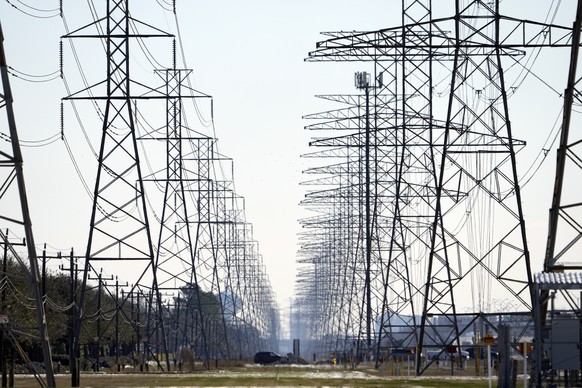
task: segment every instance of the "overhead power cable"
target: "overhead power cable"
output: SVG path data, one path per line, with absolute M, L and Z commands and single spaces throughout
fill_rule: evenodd
M 172 4 L 167 2 L 168 1 L 160 0 L 156 0 L 156 1 L 160 6 L 160 7 L 166 11 L 170 12 L 174 12 L 174 9 L 172 8 L 168 8 L 165 6 L 172 7 L 174 6 Z
M 44 10 L 32 7 L 27 5 L 19 0 L 15 0 L 21 5 L 18 6 L 9 0 L 5 0 L 10 6 L 22 13 L 28 16 L 40 19 L 45 19 L 52 18 L 60 16 L 60 10 L 58 9 L 48 10 Z M 23 7 L 33 10 L 37 12 L 47 13 L 54 12 L 54 14 L 42 16 L 34 14 L 27 10 L 23 9 Z
M 68 142 L 67 137 L 63 135 L 63 140 L 65 147 L 67 151 L 79 178 L 86 192 L 91 200 L 92 202 L 93 200 L 93 194 L 88 186 L 86 181 L 83 176 L 80 168 L 75 158 L 71 148 Z
M 202 115 L 197 104 L 196 99 L 191 99 L 194 105 L 195 110 L 200 122 L 204 127 L 208 127 L 212 126 L 213 135 L 216 139 L 216 134 L 214 126 L 213 119 L 207 121 Z M 181 32 L 178 19 L 177 14 L 175 14 L 175 19 L 177 35 L 183 64 L 187 69 L 187 64 L 184 47 L 182 40 Z M 187 81 L 190 90 L 194 89 L 192 86 L 190 78 L 188 76 Z
M 51 136 L 45 139 L 39 140 L 24 140 L 20 139 L 19 144 L 24 147 L 40 147 L 44 146 L 49 145 L 59 140 L 60 132 L 56 134 Z M 11 142 L 11 136 L 5 133 L 0 132 L 0 139 L 7 142 Z
M 20 0 L 16 0 L 17 2 L 25 7 L 38 12 L 44 12 L 48 13 L 53 12 L 60 12 L 60 10 L 59 8 L 49 9 L 42 9 L 35 7 L 29 5 Z
M 47 82 L 51 81 L 60 77 L 60 71 L 58 70 L 54 72 L 40 75 L 36 75 L 25 73 L 14 68 L 8 65 L 8 72 L 13 76 L 17 78 L 22 79 L 29 82 Z
M 563 107 L 558 114 L 555 121 L 552 129 L 549 133 L 541 149 L 536 156 L 533 162 L 530 163 L 530 166 L 523 176 L 520 180 L 519 183 L 521 187 L 524 187 L 530 182 L 540 169 L 542 165 L 547 158 L 550 149 L 552 149 L 560 134 L 562 128 L 558 124 L 562 116 Z

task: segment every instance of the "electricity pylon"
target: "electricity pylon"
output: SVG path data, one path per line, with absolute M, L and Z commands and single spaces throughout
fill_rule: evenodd
M 574 107 L 580 100 L 580 79 L 579 50 L 582 21 L 582 2 L 578 1 L 571 42 L 571 50 L 567 85 L 564 95 L 564 107 L 562 121 L 560 142 L 557 153 L 557 160 L 553 194 L 550 215 L 546 251 L 543 271 L 548 272 L 557 272 L 577 270 L 582 270 L 582 262 L 577 251 L 582 233 L 581 221 L 582 217 L 581 211 L 582 207 L 577 188 L 582 171 L 581 156 L 581 141 L 582 135 L 576 130 L 580 124 L 578 116 Z M 543 302 L 547 305 L 547 301 Z
M 189 212 L 190 194 L 199 177 L 191 177 L 186 166 L 187 145 L 200 139 L 202 135 L 196 133 L 183 124 L 183 101 L 188 98 L 209 98 L 209 96 L 193 90 L 184 84 L 192 70 L 166 69 L 157 72 L 164 84 L 162 88 L 166 99 L 166 123 L 164 127 L 147 133 L 139 138 L 140 141 L 154 140 L 161 141 L 165 146 L 166 156 L 165 167 L 144 178 L 144 181 L 152 181 L 161 187 L 163 192 L 161 216 L 155 254 L 155 262 L 154 266 L 157 276 L 158 290 L 165 293 L 172 292 L 174 308 L 167 308 L 153 315 L 163 316 L 173 323 L 180 336 L 180 343 L 193 345 L 195 341 L 187 327 L 179 318 L 180 306 L 178 301 L 182 300 L 188 307 L 194 306 L 202 316 L 202 305 L 198 283 L 195 256 L 192 249 L 196 246 L 193 238 Z M 207 355 L 206 329 L 199 319 L 194 335 L 201 338 Z M 178 338 L 173 343 L 173 352 L 178 353 Z M 169 357 L 166 361 L 166 368 L 170 369 Z M 160 304 L 164 308 L 170 301 L 164 302 Z
M 14 247 L 8 240 L 8 233 L 0 232 L 0 236 L 5 247 L 5 255 L 8 250 L 18 263 L 30 283 L 35 304 L 36 326 L 39 332 L 34 332 L 33 336 L 38 336 L 41 345 L 45 368 L 45 381 L 39 379 L 39 383 L 43 386 L 55 387 L 55 381 L 52 364 L 52 359 L 45 310 L 40 288 L 40 277 L 31 220 L 28 203 L 23 170 L 23 159 L 20 147 L 13 104 L 13 98 L 9 80 L 8 67 L 3 43 L 4 37 L 0 23 L 0 74 L 2 86 L 0 90 L 0 107 L 5 113 L 6 124 L 8 128 L 9 142 L 3 142 L 0 151 L 0 170 L 2 182 L 0 196 L 0 218 L 5 225 L 20 233 L 24 234 L 28 257 L 28 262 L 24 261 Z M 18 340 L 13 331 L 1 327 L 2 335 L 2 347 L 4 352 L 4 340 L 11 342 L 12 346 L 19 350 L 19 354 L 25 361 L 29 359 L 18 344 Z M 5 316 L 1 325 L 10 328 L 10 321 L 11 317 Z M 11 274 L 3 273 L 3 280 Z M 38 372 L 32 367 L 36 376 Z
M 575 108 L 580 102 L 580 68 L 579 57 L 582 23 L 582 1 L 578 1 L 573 25 L 568 76 L 564 95 L 560 142 L 558 148 L 552 202 L 550 210 L 547 241 L 542 275 L 551 279 L 545 287 L 540 287 L 534 308 L 536 319 L 536 342 L 534 347 L 536 363 L 535 387 L 541 387 L 544 379 L 553 379 L 553 372 L 549 368 L 558 369 L 548 361 L 549 355 L 544 350 L 554 345 L 550 333 L 558 327 L 554 322 L 548 323 L 548 311 L 550 303 L 554 303 L 555 299 L 575 312 L 580 311 L 581 305 L 579 294 L 582 285 L 579 272 L 582 268 L 579 252 L 582 233 L 582 204 L 578 187 L 578 183 L 582 177 L 582 137 L 580 117 Z M 554 354 L 554 349 L 548 353 Z M 552 294 L 549 289 L 555 290 Z
M 308 61 L 359 61 L 372 63 L 375 81 L 382 75 L 383 83 L 399 100 L 392 123 L 393 139 L 394 170 L 384 169 L 394 181 L 392 201 L 385 205 L 383 216 L 393 221 L 387 232 L 391 237 L 385 241 L 386 251 L 383 310 L 375 317 L 379 322 L 378 350 L 386 337 L 388 345 L 398 329 L 389 316 L 410 323 L 410 337 L 417 341 L 417 356 L 426 345 L 443 351 L 450 345 L 460 344 L 460 336 L 474 326 L 472 321 L 459 318 L 459 308 L 472 310 L 475 315 L 492 310 L 488 300 L 493 289 L 500 298 L 510 300 L 526 312 L 532 309 L 532 279 L 516 164 L 516 153 L 526 144 L 514 137 L 509 118 L 508 95 L 505 84 L 504 59 L 519 61 L 527 48 L 570 47 L 573 30 L 569 27 L 527 21 L 501 15 L 498 1 L 486 4 L 481 1 L 454 1 L 455 15 L 447 18 L 432 19 L 432 2 L 407 0 L 402 2 L 404 15 L 402 26 L 367 32 L 345 32 L 325 33 L 330 38 L 317 44 L 317 49 L 309 54 Z M 450 74 L 450 88 L 445 104 L 435 105 L 436 94 L 433 85 L 433 70 Z M 478 290 L 472 299 L 466 293 L 467 288 Z M 391 305 L 405 307 L 394 315 Z M 390 71 L 391 64 L 396 64 L 397 71 Z M 399 277 L 403 277 L 403 283 L 393 282 Z
M 161 330 L 163 342 L 161 349 L 155 349 L 155 353 L 168 354 L 162 311 L 162 298 L 158 287 L 157 272 L 154 254 L 137 142 L 134 105 L 135 100 L 166 97 L 162 94 L 144 96 L 150 89 L 130 78 L 130 40 L 157 37 L 171 37 L 171 35 L 134 19 L 129 15 L 129 0 L 108 0 L 105 17 L 67 34 L 64 38 L 97 38 L 103 40 L 107 65 L 106 79 L 69 96 L 65 100 L 91 100 L 97 103 L 103 102 L 104 106 L 99 107 L 102 113 L 101 137 L 90 224 L 85 261 L 79 313 L 76 330 L 74 349 L 78 358 L 80 349 L 79 338 L 84 317 L 83 308 L 90 272 L 96 273 L 101 270 L 96 265 L 109 265 L 118 269 L 125 264 L 132 270 L 127 272 L 126 280 L 133 285 L 125 300 L 119 301 L 119 308 L 125 304 L 130 295 L 137 293 L 147 296 L 148 316 L 145 332 L 140 340 L 143 344 L 143 357 L 148 353 L 155 354 L 151 347 L 150 338 L 154 331 Z M 79 367 L 73 364 L 72 385 L 76 387 L 79 383 Z M 125 315 L 124 309 L 120 308 L 116 311 Z M 133 89 L 142 88 L 141 93 L 136 93 Z M 95 26 L 97 34 L 90 31 Z

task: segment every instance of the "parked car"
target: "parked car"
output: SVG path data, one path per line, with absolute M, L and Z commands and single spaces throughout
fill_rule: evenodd
M 467 347 L 463 349 L 468 353 L 470 358 L 477 358 L 477 356 L 481 359 L 486 359 L 487 357 L 486 349 L 485 345 L 480 347 Z M 499 354 L 496 350 L 496 348 L 492 348 L 490 352 L 491 356 L 491 360 L 494 360 L 499 358 Z
M 282 356 L 276 353 L 263 351 L 264 352 L 259 352 L 255 354 L 254 358 L 254 362 L 257 364 L 267 365 L 268 364 L 280 363 L 282 359 Z
M 459 352 L 455 351 L 454 353 L 450 353 L 446 352 L 446 350 L 442 352 L 434 350 L 429 350 L 431 351 L 427 351 L 427 354 L 428 360 L 451 360 L 451 356 L 453 360 L 457 360 L 459 356 Z M 460 355 L 461 353 L 461 360 L 468 360 L 470 356 L 468 352 L 465 350 L 461 350 Z

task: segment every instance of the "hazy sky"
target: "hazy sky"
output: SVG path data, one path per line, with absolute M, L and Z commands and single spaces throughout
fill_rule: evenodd
M 306 179 L 301 173 L 308 165 L 299 155 L 308 152 L 309 133 L 303 129 L 302 115 L 336 107 L 323 105 L 312 96 L 317 94 L 354 93 L 353 72 L 371 69 L 368 64 L 305 63 L 304 59 L 322 37 L 319 31 L 372 30 L 400 25 L 400 1 L 280 0 L 177 0 L 177 7 L 180 30 L 188 67 L 192 69 L 196 88 L 213 96 L 215 126 L 221 152 L 233 159 L 237 193 L 245 197 L 247 220 L 252 223 L 274 289 L 281 305 L 287 304 L 292 294 L 299 227 L 297 221 L 306 214 L 298 205 L 305 191 L 298 183 Z M 90 200 L 81 185 L 61 140 L 43 147 L 24 147 L 25 169 L 36 242 L 49 244 L 50 251 L 76 249 L 79 254 L 84 251 L 89 222 Z M 565 86 L 568 63 L 568 51 L 542 52 L 534 64 L 533 72 L 547 82 L 549 87 L 532 76 L 517 88 L 511 102 L 511 112 L 516 136 L 528 142 L 528 150 L 520 156 L 518 167 L 524 173 L 544 146 L 544 142 L 559 114 L 561 101 L 559 94 Z M 36 75 L 52 73 L 59 67 L 59 37 L 65 33 L 61 18 L 35 18 L 18 11 L 11 3 L 37 16 L 50 16 L 55 12 L 41 12 L 23 5 L 45 10 L 58 8 L 59 1 L 35 0 L 1 0 L 0 5 L 0 20 L 3 26 L 8 63 L 20 72 Z M 66 93 L 60 78 L 46 83 L 32 83 L 11 77 L 19 131 L 22 141 L 44 139 L 60 131 L 59 103 Z M 555 147 L 536 176 L 524 188 L 524 202 L 535 272 L 541 269 L 555 157 Z M 135 0 L 131 2 L 133 16 L 171 33 L 176 33 L 173 13 L 161 9 L 169 1 Z M 501 2 L 512 16 L 544 21 L 551 2 L 514 0 Z M 72 140 L 72 149 L 92 189 L 92 156 L 74 131 L 73 117 L 65 117 L 65 130 Z M 64 11 L 69 28 L 73 29 L 91 22 L 88 2 L 64 0 Z M 77 41 L 90 77 L 96 81 L 104 77 L 103 59 Z M 575 1 L 565 1 L 555 22 L 571 26 Z M 450 14 L 450 2 L 434 1 L 435 14 Z M 136 62 L 135 75 L 152 77 L 150 68 Z M 65 72 L 75 70 L 73 59 L 68 53 L 65 57 Z M 209 106 L 201 104 L 201 115 L 207 119 L 211 118 Z M 93 0 L 99 10 L 105 0 Z M 159 60 L 169 66 L 169 56 Z

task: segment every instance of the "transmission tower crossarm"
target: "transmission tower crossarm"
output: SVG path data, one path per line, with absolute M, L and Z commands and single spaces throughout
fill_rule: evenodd
M 573 28 L 564 26 L 519 19 L 502 15 L 497 16 L 499 23 L 503 25 L 503 35 L 497 40 L 487 34 L 486 29 L 494 22 L 492 17 L 461 15 L 463 22 L 469 24 L 475 19 L 491 20 L 473 27 L 473 37 L 458 43 L 448 31 L 454 29 L 455 17 L 450 17 L 404 26 L 408 28 L 418 27 L 427 29 L 431 27 L 433 31 L 431 39 L 418 39 L 413 47 L 409 45 L 405 47 L 401 36 L 403 27 L 396 27 L 374 31 L 348 33 L 336 36 L 316 44 L 316 50 L 309 52 L 306 61 L 375 61 L 399 56 L 399 49 L 406 48 L 409 52 L 409 60 L 421 60 L 431 49 L 433 55 L 441 60 L 454 60 L 454 51 L 458 44 L 464 49 L 474 49 L 473 54 L 477 55 L 481 54 L 486 55 L 489 48 L 501 48 L 504 55 L 522 55 L 519 49 L 528 48 L 555 47 L 570 47 L 572 43 Z
M 149 24 L 143 22 L 128 16 L 127 21 L 148 29 L 150 33 L 137 33 L 131 34 L 127 32 L 122 34 L 97 34 L 84 32 L 95 26 L 98 26 L 102 23 L 106 23 L 108 19 L 107 17 L 103 17 L 95 21 L 68 33 L 69 34 L 62 35 L 61 38 L 97 38 L 101 39 L 112 38 L 142 38 L 165 37 L 175 37 L 175 35 L 166 32 Z M 102 27 L 100 28 L 103 30 L 106 28 Z

